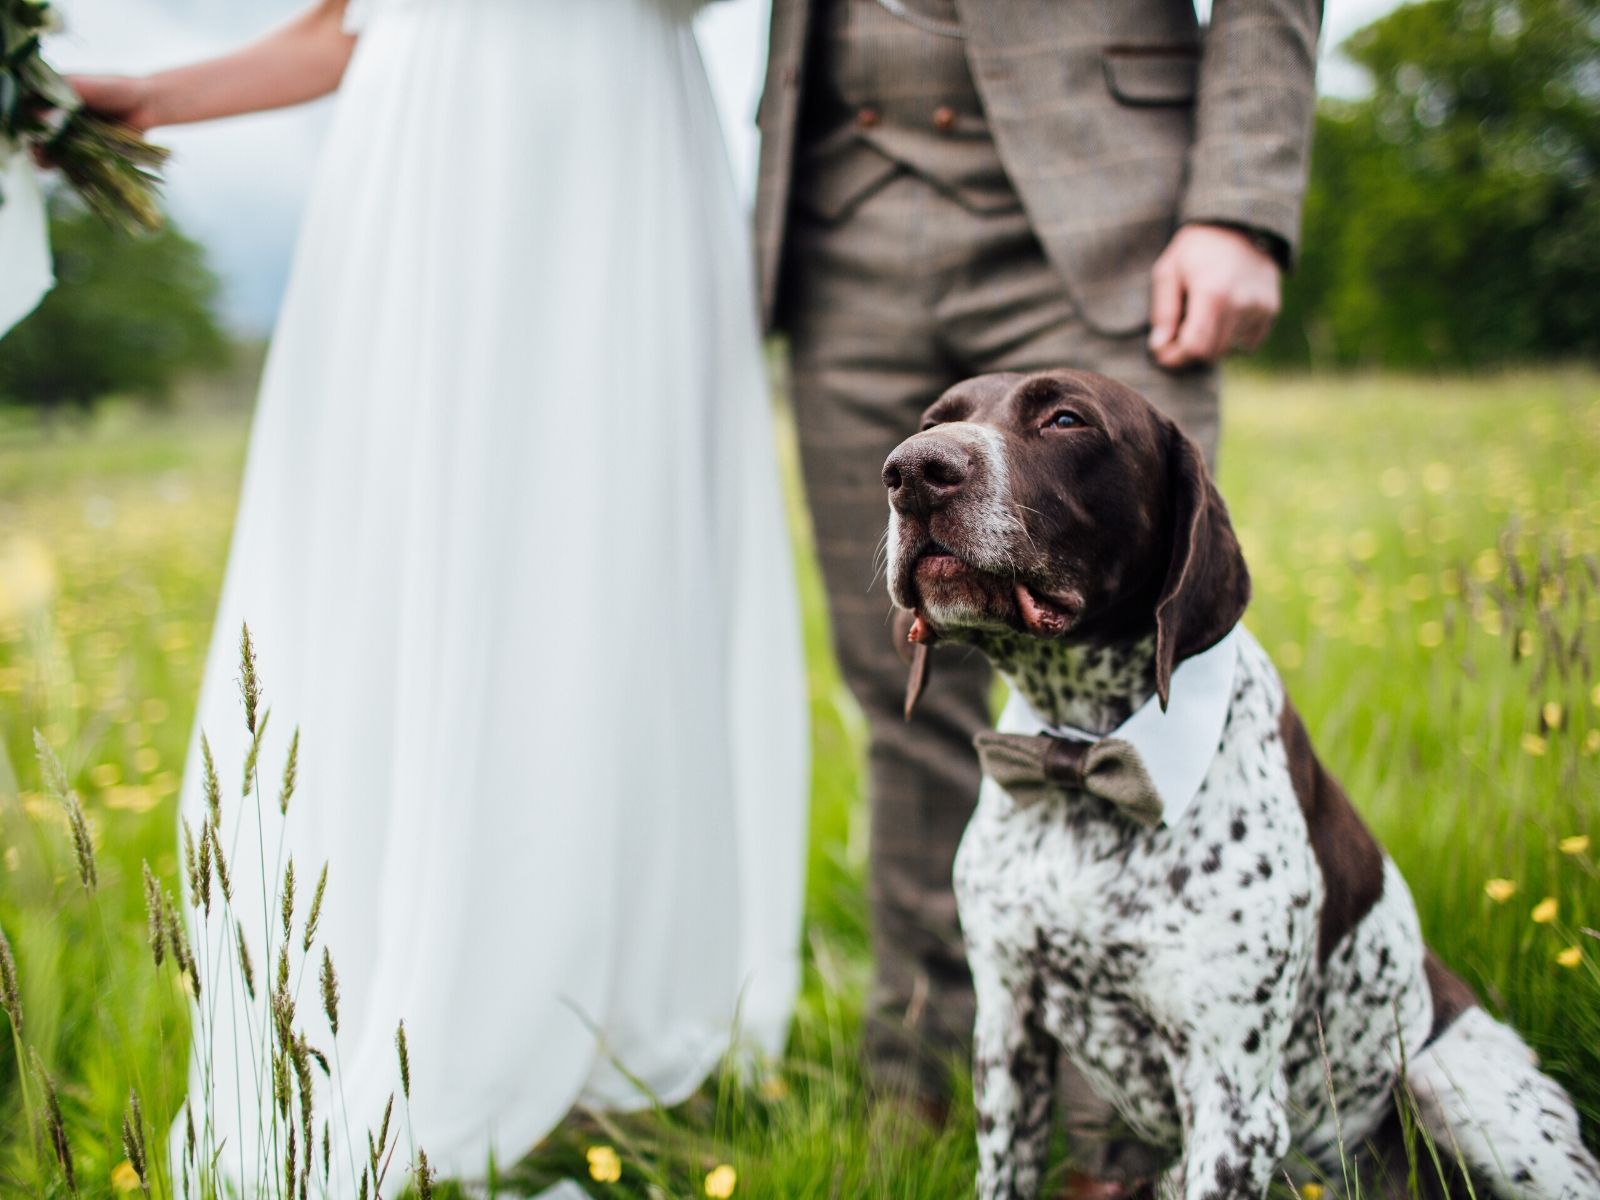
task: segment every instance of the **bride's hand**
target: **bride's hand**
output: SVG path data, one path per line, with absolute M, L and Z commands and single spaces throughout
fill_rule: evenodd
M 154 104 L 154 89 L 152 80 L 146 77 L 111 75 L 68 75 L 67 81 L 83 100 L 85 108 L 102 117 L 124 124 L 142 135 L 158 122 Z

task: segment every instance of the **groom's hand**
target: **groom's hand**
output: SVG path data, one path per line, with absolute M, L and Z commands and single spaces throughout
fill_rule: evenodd
M 1153 267 L 1150 349 L 1157 364 L 1169 369 L 1212 362 L 1231 350 L 1254 350 L 1267 335 L 1280 306 L 1280 272 L 1277 262 L 1242 231 L 1222 226 L 1193 224 L 1181 227 Z
M 82 99 L 86 108 L 97 115 L 128 126 L 142 135 L 158 122 L 153 101 L 152 81 L 144 77 L 112 75 L 69 75 L 67 81 Z

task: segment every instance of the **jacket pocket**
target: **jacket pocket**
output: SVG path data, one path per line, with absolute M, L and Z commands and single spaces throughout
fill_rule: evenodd
M 1107 88 L 1119 102 L 1132 107 L 1153 107 L 1186 105 L 1194 103 L 1198 85 L 1199 47 L 1180 45 L 1107 47 L 1103 53 L 1102 62 Z

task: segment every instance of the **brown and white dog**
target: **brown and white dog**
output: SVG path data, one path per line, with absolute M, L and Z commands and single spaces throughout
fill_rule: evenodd
M 956 863 L 956 889 L 977 995 L 974 1065 L 981 1197 L 1034 1196 L 1047 1152 L 1057 1051 L 1064 1051 L 1141 1138 L 1175 1153 L 1160 1192 L 1190 1200 L 1258 1200 L 1281 1169 L 1342 1182 L 1352 1163 L 1365 1172 L 1364 1194 L 1408 1195 L 1396 1097 L 1403 1078 L 1441 1162 L 1462 1165 L 1484 1196 L 1589 1200 L 1600 1197 L 1600 1168 L 1584 1146 L 1573 1104 L 1512 1030 L 1491 1018 L 1426 948 L 1406 884 L 1315 754 L 1270 659 L 1239 623 L 1249 599 L 1249 576 L 1225 508 L 1193 443 L 1141 396 L 1101 375 L 1057 372 L 982 376 L 952 388 L 927 411 L 923 428 L 888 458 L 890 591 L 913 616 L 912 640 L 956 639 L 982 648 L 1011 681 L 1014 695 L 998 733 L 979 738 L 988 778 Z M 1427 1148 L 1416 1147 L 1417 1175 L 1435 1195 L 1445 1188 Z

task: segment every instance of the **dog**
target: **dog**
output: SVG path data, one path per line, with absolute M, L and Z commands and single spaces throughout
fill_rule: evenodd
M 1575 1106 L 1513 1030 L 1493 1019 L 1425 946 L 1408 886 L 1318 758 L 1268 656 L 1240 623 L 1250 597 L 1249 574 L 1222 500 L 1194 443 L 1135 391 L 1097 374 L 1066 370 L 976 377 L 945 392 L 887 461 L 889 588 L 917 646 L 908 712 L 938 638 L 978 646 L 1009 679 L 1013 695 L 997 731 L 978 737 L 986 782 L 956 859 L 955 886 L 977 998 L 973 1061 L 981 1198 L 1037 1195 L 1048 1151 L 1058 1051 L 1064 1052 L 1140 1138 L 1177 1156 L 1156 1184 L 1159 1195 L 1194 1200 L 1259 1200 L 1280 1171 L 1337 1182 L 1364 1171 L 1363 1195 L 1409 1195 L 1407 1175 L 1442 1196 L 1466 1173 L 1481 1198 L 1600 1199 L 1600 1167 L 1582 1143 Z

